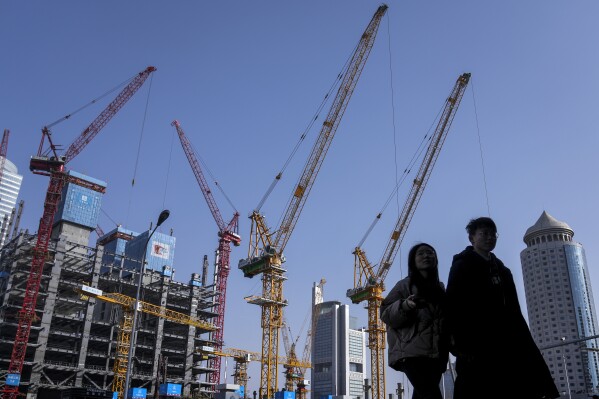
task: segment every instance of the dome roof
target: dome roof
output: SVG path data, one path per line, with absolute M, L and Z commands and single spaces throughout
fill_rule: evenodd
M 564 232 L 572 236 L 575 234 L 568 224 L 563 222 L 559 221 L 550 215 L 545 211 L 544 211 L 534 225 L 527 229 L 524 238 L 525 242 L 531 235 L 535 235 L 540 233 L 557 232 L 555 231 Z

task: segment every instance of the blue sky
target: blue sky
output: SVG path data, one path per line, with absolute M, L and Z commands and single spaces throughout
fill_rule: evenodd
M 176 279 L 184 282 L 201 269 L 203 254 L 211 256 L 217 245 L 217 229 L 170 123 L 178 118 L 187 136 L 241 214 L 242 247 L 232 249 L 225 327 L 226 346 L 260 351 L 260 308 L 246 304 L 242 297 L 261 293 L 260 279 L 245 279 L 236 264 L 247 253 L 249 222 L 246 216 L 255 208 L 294 146 L 380 3 L 375 1 L 229 2 L 0 1 L 0 128 L 11 129 L 8 156 L 25 176 L 20 196 L 26 203 L 20 226 L 36 232 L 48 179 L 28 172 L 29 157 L 36 153 L 43 126 L 67 115 L 148 66 L 156 66 L 156 73 L 68 167 L 108 182 L 100 224 L 106 232 L 119 223 L 135 232 L 145 229 L 164 207 L 172 212 L 162 231 L 173 229 L 177 240 L 175 259 Z M 353 286 L 353 250 L 388 197 L 420 141 L 428 131 L 460 73 L 472 72 L 472 79 L 395 262 L 387 277 L 388 288 L 404 275 L 407 249 L 423 240 L 435 246 L 440 257 L 442 279 L 446 281 L 451 258 L 468 244 L 464 228 L 470 218 L 490 213 L 499 226 L 500 239 L 495 253 L 513 270 L 525 310 L 519 255 L 525 230 L 545 211 L 574 228 L 576 240 L 584 245 L 594 288 L 599 290 L 599 274 L 594 267 L 599 258 L 597 171 L 599 142 L 596 115 L 599 104 L 599 57 L 597 53 L 599 4 L 591 1 L 517 1 L 487 2 L 462 0 L 390 2 L 371 54 L 286 251 L 288 278 L 283 292 L 290 302 L 286 314 L 296 335 L 309 310 L 311 285 L 325 277 L 324 298 L 349 303 L 344 292 Z M 314 128 L 262 211 L 274 230 L 318 132 Z M 379 261 L 410 185 L 404 185 L 363 247 L 372 263 Z M 53 128 L 54 141 L 66 148 L 101 111 L 111 97 Z M 227 222 L 234 211 L 215 189 L 215 197 Z M 362 304 L 350 306 L 365 327 L 366 311 Z M 249 389 L 257 389 L 260 377 L 254 364 Z M 388 387 L 394 387 L 399 377 L 391 370 L 387 375 Z

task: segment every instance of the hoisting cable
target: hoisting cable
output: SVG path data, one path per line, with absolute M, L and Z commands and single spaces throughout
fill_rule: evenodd
M 317 109 L 314 116 L 305 128 L 290 154 L 279 173 L 278 173 L 255 209 L 254 212 L 259 212 L 265 202 L 272 192 L 278 182 L 282 177 L 283 173 L 286 169 L 297 152 L 301 144 L 304 140 L 316 121 L 319 117 L 322 110 L 329 100 L 333 92 L 339 87 L 351 61 L 351 55 L 346 61 L 341 71 L 331 85 Z
M 54 151 L 60 147 L 59 145 L 53 145 L 50 136 L 50 128 L 70 118 L 84 109 L 96 103 L 103 98 L 124 86 L 128 84 L 139 75 L 134 75 L 134 76 L 126 80 L 93 100 L 74 111 L 70 113 L 50 124 L 45 126 L 48 131 L 48 139 L 50 142 L 50 147 L 42 152 L 41 143 L 40 146 L 40 155 L 49 156 L 50 151 Z
M 106 212 L 102 207 L 100 209 L 105 216 L 117 227 L 119 226 L 118 223 L 115 222 Z
M 175 131 L 172 131 L 171 139 L 171 143 L 170 147 L 168 164 L 167 169 L 166 179 L 164 192 L 163 199 L 162 209 L 165 209 L 166 201 L 166 197 L 168 190 L 168 186 L 170 175 L 170 170 L 172 162 L 172 155 L 175 136 Z
M 195 149 L 193 144 L 191 143 L 189 144 L 191 145 L 193 152 L 194 152 L 196 157 L 199 161 L 204 169 L 208 174 L 212 180 L 214 184 L 219 190 L 229 204 L 236 213 L 237 209 L 225 192 L 216 179 L 210 169 L 207 165 L 203 159 Z
M 346 74 L 349 70 L 350 64 L 354 54 L 357 50 L 360 43 L 358 42 L 350 53 L 345 62 L 340 72 L 337 76 L 336 80 L 329 90 L 323 101 L 319 107 L 319 112 L 324 106 L 326 101 L 331 98 L 330 94 L 339 88 Z M 285 209 L 281 214 L 277 223 L 277 226 L 280 226 L 284 217 Z M 291 202 L 295 192 L 292 191 L 287 201 L 288 205 Z M 310 157 L 308 157 L 304 165 L 304 171 L 308 165 L 310 161 Z M 311 128 L 316 119 L 315 117 L 312 123 L 309 128 Z M 300 174 L 299 181 L 302 177 Z
M 363 244 L 377 223 L 399 189 L 403 184 L 410 173 L 412 168 L 415 164 L 422 156 L 427 147 L 425 144 L 433 138 L 430 133 L 435 123 L 440 117 L 444 106 L 442 106 L 433 122 L 424 136 L 421 141 L 409 162 L 407 167 L 405 168 L 401 177 L 400 177 L 392 191 L 388 197 L 381 210 L 376 216 L 363 237 L 356 247 L 361 248 Z
M 94 104 L 103 98 L 117 90 L 126 85 L 139 75 L 137 74 L 130 78 L 96 98 L 87 104 L 86 104 L 74 111 L 46 126 L 48 129 L 68 119 L 72 116 L 76 114 L 86 108 Z
M 133 189 L 134 189 L 136 175 L 139 162 L 140 152 L 144 134 L 145 122 L 147 118 L 147 114 L 148 110 L 153 78 L 151 74 L 150 79 L 148 92 L 146 100 L 146 104 L 143 117 L 140 134 L 137 153 L 133 172 L 133 176 L 131 184 L 131 188 L 129 196 L 129 201 L 125 221 L 126 221 L 125 225 L 127 225 L 131 206 Z
M 478 117 L 475 98 L 474 89 L 474 83 L 471 78 L 470 82 L 474 107 L 477 132 L 481 160 L 481 164 L 483 176 L 483 180 L 485 193 L 487 208 L 489 218 L 491 215 L 487 186 L 485 167 L 483 153 L 482 145 L 479 126 Z
M 399 181 L 398 166 L 397 136 L 396 123 L 395 107 L 394 96 L 394 85 L 393 76 L 391 43 L 390 24 L 390 18 L 387 18 L 388 51 L 389 59 L 390 83 L 391 104 L 392 112 L 393 139 L 394 147 L 395 180 L 396 185 Z M 397 214 L 399 215 L 401 211 L 400 206 L 399 197 L 400 196 L 396 195 Z M 370 229 L 374 228 L 374 223 L 379 219 L 375 219 Z M 401 255 L 400 257 L 400 274 L 401 272 Z

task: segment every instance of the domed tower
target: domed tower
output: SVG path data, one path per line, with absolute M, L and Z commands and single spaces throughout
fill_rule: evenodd
M 558 388 L 564 397 L 580 398 L 599 393 L 599 342 L 597 338 L 585 339 L 598 336 L 597 320 L 585 252 L 581 244 L 573 241 L 574 232 L 568 224 L 557 220 L 544 210 L 537 222 L 526 231 L 523 240 L 527 247 L 520 253 L 529 323 L 535 342 L 541 349 Z

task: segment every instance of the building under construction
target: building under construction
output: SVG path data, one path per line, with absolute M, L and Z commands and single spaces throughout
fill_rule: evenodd
M 25 360 L 19 383 L 20 389 L 30 398 L 50 398 L 75 388 L 87 388 L 91 391 L 113 391 L 114 360 L 118 353 L 119 334 L 125 313 L 121 305 L 83 296 L 78 290 L 84 285 L 109 293 L 117 293 L 135 298 L 140 270 L 144 270 L 140 300 L 210 324 L 217 315 L 213 311 L 218 294 L 212 285 L 206 285 L 206 276 L 194 273 L 187 282 L 175 282 L 173 265 L 175 237 L 157 232 L 149 243 L 149 232 L 139 234 L 119 227 L 100 237 L 94 247 L 89 245 L 90 233 L 96 229 L 102 194 L 71 182 L 64 187 L 54 226 L 36 303 L 36 315 L 31 327 Z M 181 396 L 189 397 L 213 393 L 216 389 L 207 377 L 211 371 L 197 347 L 212 346 L 209 330 L 192 325 L 183 318 L 179 320 L 168 319 L 140 311 L 135 354 L 132 362 L 131 387 L 146 388 L 148 396 L 158 397 L 158 383 L 181 384 Z M 18 325 L 18 313 L 22 306 L 36 242 L 36 235 L 22 232 L 5 244 L 0 253 L 0 370 L 8 370 Z M 70 171 L 71 175 L 100 185 L 104 183 Z M 146 259 L 146 268 L 141 267 L 141 259 Z

